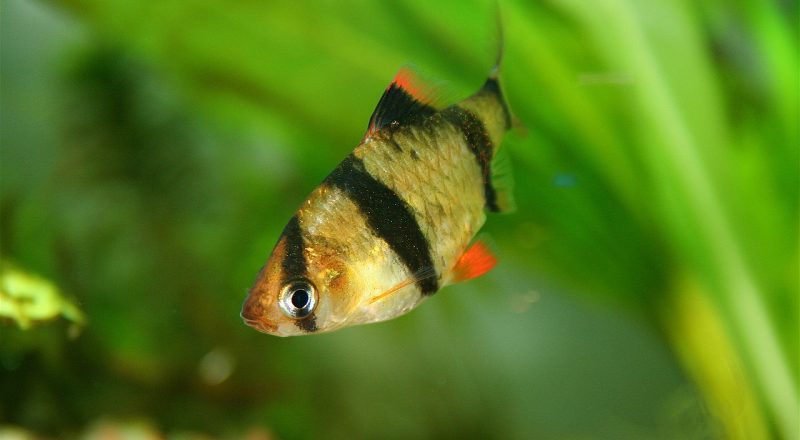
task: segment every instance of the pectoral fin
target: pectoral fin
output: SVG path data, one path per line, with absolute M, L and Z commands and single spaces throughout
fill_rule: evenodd
M 432 267 L 425 267 L 415 273 L 411 276 L 385 291 L 369 299 L 367 303 L 371 304 L 387 297 L 395 293 L 405 287 L 436 275 L 436 270 Z

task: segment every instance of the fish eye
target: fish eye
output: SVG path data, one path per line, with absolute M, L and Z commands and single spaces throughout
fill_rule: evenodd
M 309 282 L 305 280 L 297 280 L 289 283 L 282 289 L 278 302 L 282 312 L 287 316 L 294 319 L 301 319 L 306 317 L 312 313 L 317 303 L 317 292 L 313 285 Z

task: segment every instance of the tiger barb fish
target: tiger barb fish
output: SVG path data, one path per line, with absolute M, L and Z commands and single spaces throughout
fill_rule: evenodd
M 370 119 L 367 131 L 360 143 L 309 196 L 290 219 L 243 305 L 241 316 L 247 324 L 265 333 L 281 336 L 316 334 L 354 325 L 388 320 L 410 311 L 445 286 L 476 277 L 488 272 L 498 262 L 483 240 L 471 242 L 486 220 L 486 212 L 509 212 L 513 207 L 510 172 L 500 142 L 511 124 L 511 116 L 503 97 L 495 68 L 481 88 L 465 100 L 449 106 L 436 105 L 433 89 L 409 69 L 402 69 L 386 89 Z

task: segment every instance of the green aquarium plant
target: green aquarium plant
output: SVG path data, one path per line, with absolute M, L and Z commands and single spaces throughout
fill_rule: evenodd
M 52 282 L 21 270 L 13 266 L 10 262 L 2 261 L 0 265 L 0 319 L 9 319 L 17 324 L 21 329 L 29 329 L 34 323 L 62 317 L 75 324 L 74 332 L 84 325 L 86 320 L 85 316 L 75 304 L 65 298 L 56 286 Z

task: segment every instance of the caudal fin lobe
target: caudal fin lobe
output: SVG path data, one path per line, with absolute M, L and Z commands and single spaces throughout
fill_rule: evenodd
M 513 197 L 513 179 L 510 162 L 506 148 L 502 148 L 502 140 L 505 134 L 512 126 L 512 116 L 503 94 L 499 79 L 500 65 L 496 64 L 492 69 L 482 88 L 471 97 L 458 105 L 481 121 L 479 130 L 473 125 L 466 132 L 468 138 L 486 139 L 489 145 L 487 155 L 490 155 L 489 167 L 484 166 L 484 179 L 487 195 L 487 207 L 488 211 L 503 213 L 512 212 L 515 208 L 515 203 Z M 470 136 L 469 132 L 473 132 L 481 131 L 481 136 Z M 498 54 L 497 63 L 502 59 Z

